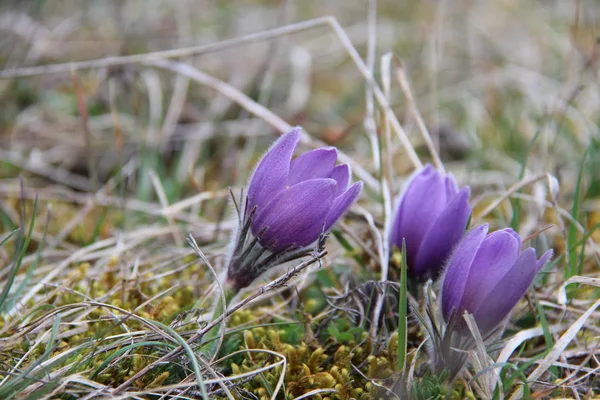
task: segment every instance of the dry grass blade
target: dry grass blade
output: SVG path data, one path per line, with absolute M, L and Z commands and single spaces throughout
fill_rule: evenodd
M 324 17 L 298 23 L 261 32 L 206 45 L 183 48 L 126 56 L 116 57 L 108 57 L 92 60 L 44 66 L 30 67 L 11 69 L 0 71 L 0 79 L 4 79 L 57 73 L 83 69 L 100 68 L 120 65 L 142 63 L 150 60 L 185 57 L 219 51 L 234 47 L 238 47 L 252 42 L 270 39 L 316 27 L 328 23 L 329 17 Z
M 475 341 L 475 349 L 470 352 L 469 356 L 472 365 L 475 371 L 481 371 L 472 380 L 471 384 L 481 399 L 492 399 L 498 382 L 500 381 L 500 376 L 497 370 L 494 368 L 493 361 L 489 356 L 485 344 L 475 320 L 472 314 L 465 314 L 464 318 L 473 338 Z M 500 397 L 504 396 L 500 387 Z
M 497 199 L 490 204 L 482 211 L 478 215 L 473 218 L 474 222 L 477 222 L 487 215 L 513 194 L 522 188 L 544 179 L 546 178 L 546 173 L 543 173 L 530 178 L 524 179 L 521 181 L 516 183 L 503 193 L 503 196 Z
M 544 329 L 540 327 L 535 327 L 537 328 L 532 328 L 523 330 L 514 335 L 510 340 L 508 340 L 504 347 L 498 356 L 496 363 L 501 365 L 507 362 L 516 349 L 520 347 L 523 343 L 534 338 L 539 337 L 544 335 Z M 550 333 L 554 334 L 563 330 L 565 327 L 561 325 L 554 325 L 550 327 Z
M 376 100 L 383 109 L 389 110 L 390 106 L 374 80 L 371 72 L 359 55 L 352 43 L 336 19 L 332 17 L 325 17 L 312 20 L 271 31 L 264 32 L 225 42 L 204 48 L 180 49 L 134 56 L 115 57 L 76 63 L 62 64 L 51 66 L 25 68 L 13 71 L 0 71 L 0 78 L 9 78 L 54 73 L 63 71 L 66 67 L 70 70 L 93 68 L 99 68 L 114 65 L 120 65 L 138 62 L 173 69 L 182 69 L 186 72 L 176 71 L 181 74 L 200 81 L 208 85 L 212 84 L 215 89 L 221 89 L 238 100 L 238 104 L 250 107 L 251 111 L 282 131 L 290 130 L 291 126 L 276 117 L 262 106 L 257 107 L 251 100 L 233 88 L 189 66 L 182 68 L 178 62 L 174 66 L 165 60 L 161 60 L 157 58 L 170 58 L 181 57 L 223 49 L 236 44 L 241 45 L 246 42 L 251 42 L 311 28 L 323 24 L 330 26 L 367 82 L 373 89 Z M 420 160 L 394 113 L 390 113 L 392 126 L 399 135 L 413 164 L 418 168 L 423 167 Z M 353 163 L 351 158 L 340 153 L 340 160 L 347 163 L 351 163 L 356 168 L 355 173 L 369 185 L 373 186 L 373 179 L 358 165 Z
M 201 71 L 187 64 L 163 60 L 157 60 L 155 61 L 148 61 L 147 64 L 162 68 L 171 70 L 178 74 L 186 76 L 193 80 L 216 90 L 237 103 L 249 112 L 265 121 L 280 132 L 285 132 L 291 130 L 292 126 L 268 109 L 256 102 L 240 91 L 232 86 Z M 368 185 L 376 188 L 378 184 L 371 175 L 352 159 L 342 152 L 338 151 L 338 157 L 340 161 L 351 165 L 354 173 Z M 311 143 L 316 141 L 304 133 L 301 140 L 306 143 Z
M 280 287 L 284 285 L 303 270 L 318 261 L 327 254 L 327 251 L 322 251 L 313 258 L 298 265 L 290 270 L 283 276 L 261 287 L 250 295 L 228 309 L 221 315 L 209 323 L 199 332 L 193 335 L 188 342 L 193 342 L 210 331 L 230 315 L 265 293 Z M 181 352 L 181 347 L 170 352 L 154 362 L 143 368 L 114 390 L 113 393 L 118 394 L 125 390 L 135 381 L 161 363 L 169 360 Z
M 397 59 L 400 65 L 396 70 L 396 77 L 408 102 L 410 111 L 415 119 L 418 128 L 424 140 L 433 159 L 435 167 L 442 172 L 446 171 L 439 156 L 438 151 L 425 124 L 417 106 L 408 81 L 404 64 L 401 59 Z
M 218 308 L 213 311 L 216 316 L 220 311 L 221 315 L 221 324 L 219 328 L 219 335 L 217 344 L 213 350 L 211 357 L 211 363 L 216 358 L 223 342 L 225 329 L 226 329 L 227 317 L 227 309 L 228 305 L 224 289 L 221 283 L 221 281 L 215 269 L 199 247 L 193 237 L 190 234 L 187 239 L 188 243 L 209 269 L 219 290 L 220 301 L 214 306 Z M 221 306 L 222 310 L 218 310 L 219 306 Z
M 570 278 L 561 285 L 558 291 L 557 297 L 558 304 L 564 306 L 567 304 L 568 300 L 566 289 L 567 286 L 574 283 L 578 283 L 596 287 L 600 287 L 600 278 L 596 278 L 581 276 L 575 276 Z
M 586 312 L 578 318 L 560 338 L 546 357 L 539 363 L 538 367 L 527 376 L 528 381 L 533 381 L 537 379 L 551 367 L 555 361 L 559 359 L 561 355 L 569 344 L 575 338 L 591 315 L 600 305 L 600 300 L 597 300 L 592 306 L 588 308 Z M 515 400 L 521 398 L 523 394 L 523 390 L 520 386 L 510 397 L 511 400 Z
M 158 196 L 162 206 L 164 210 L 169 207 L 168 200 L 163 186 L 160 181 L 160 179 L 156 173 L 152 169 L 149 172 L 152 184 Z M 164 214 L 168 222 L 173 231 L 173 236 L 174 240 L 178 247 L 183 247 L 183 238 L 180 231 L 176 227 L 174 219 L 170 215 Z

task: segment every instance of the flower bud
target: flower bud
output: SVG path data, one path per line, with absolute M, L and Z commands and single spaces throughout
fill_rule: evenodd
M 280 137 L 259 162 L 249 184 L 246 205 L 243 212 L 242 225 L 235 240 L 234 249 L 227 273 L 227 279 L 235 288 L 240 289 L 247 286 L 258 276 L 272 266 L 308 254 L 306 249 L 320 238 L 347 210 L 360 194 L 363 182 L 358 182 L 348 187 L 350 179 L 350 170 L 348 165 L 344 164 L 336 166 L 337 152 L 334 147 L 321 148 L 307 152 L 292 161 L 292 156 L 301 136 L 301 129 L 297 127 Z
M 534 248 L 528 248 L 521 252 L 521 238 L 513 229 L 503 229 L 488 234 L 488 225 L 484 224 L 467 233 L 455 249 L 446 267 L 442 288 L 441 299 L 443 316 L 447 323 L 453 317 L 461 318 L 465 311 L 472 314 L 484 338 L 499 325 L 527 291 L 537 273 L 552 256 L 552 250 L 546 251 L 538 261 Z
M 406 188 L 398 204 L 390 237 L 391 245 L 402 249 L 402 239 L 406 242 L 406 257 L 409 275 L 422 280 L 437 277 L 452 249 L 459 241 L 465 230 L 471 211 L 468 201 L 470 190 L 468 186 L 463 187 L 459 192 L 454 178 L 451 174 L 445 175 L 433 169 L 432 165 L 427 165 L 424 169 L 413 176 Z

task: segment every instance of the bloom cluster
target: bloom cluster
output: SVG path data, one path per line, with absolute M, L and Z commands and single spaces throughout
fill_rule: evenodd
M 537 273 L 550 258 L 553 251 L 548 251 L 538 259 L 533 247 L 521 251 L 522 239 L 513 229 L 503 229 L 488 234 L 488 226 L 484 224 L 465 233 L 471 213 L 469 202 L 470 188 L 466 186 L 459 189 L 453 176 L 441 173 L 429 165 L 412 176 L 398 203 L 393 225 L 389 233 L 391 248 L 402 248 L 404 242 L 406 251 L 405 257 L 409 275 L 417 282 L 441 279 L 441 313 L 447 325 L 446 330 L 450 336 L 464 338 L 470 335 L 463 318 L 465 312 L 472 315 L 483 337 L 489 337 L 497 328 L 524 295 Z M 226 287 L 236 292 L 251 284 L 259 275 L 276 265 L 311 254 L 314 250 L 311 246 L 316 242 L 318 250 L 322 247 L 325 234 L 348 209 L 358 197 L 362 188 L 362 181 L 350 185 L 350 170 L 347 164 L 337 165 L 337 150 L 331 147 L 312 150 L 293 159 L 293 155 L 301 136 L 301 128 L 295 128 L 279 138 L 258 163 L 250 181 L 247 196 L 242 196 L 239 229 L 234 239 L 225 282 Z
M 481 332 L 485 336 L 491 333 L 502 321 L 523 296 L 531 284 L 536 274 L 551 257 L 552 251 L 548 251 L 538 261 L 533 247 L 520 252 L 522 242 L 520 237 L 513 229 L 504 229 L 488 234 L 488 225 L 484 224 L 464 234 L 471 211 L 468 201 L 470 190 L 467 186 L 458 191 L 454 177 L 450 174 L 445 176 L 428 165 L 411 179 L 400 200 L 396 212 L 395 221 L 390 235 L 391 245 L 401 248 L 403 239 L 406 244 L 406 257 L 409 274 L 415 279 L 436 278 L 443 274 L 441 300 L 444 319 L 449 322 L 454 318 L 460 318 L 453 326 L 463 334 L 467 333 L 461 316 L 466 312 L 473 315 Z

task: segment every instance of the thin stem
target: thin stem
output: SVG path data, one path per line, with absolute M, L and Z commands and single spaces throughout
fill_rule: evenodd
M 397 353 L 398 351 L 398 367 L 401 372 L 405 370 L 406 364 L 407 342 L 407 311 L 408 307 L 407 296 L 407 276 L 406 253 L 406 244 L 403 238 L 402 244 L 401 275 L 399 297 L 399 312 Z
M 206 346 L 202 346 L 201 351 L 206 351 L 206 355 L 211 358 L 216 357 L 217 356 L 219 341 L 214 339 L 220 337 L 221 333 L 226 327 L 226 317 L 221 317 L 227 315 L 227 309 L 230 302 L 232 300 L 236 293 L 231 287 L 224 287 L 224 296 L 219 296 L 215 305 L 212 316 L 211 321 L 212 322 L 219 320 L 220 324 L 217 324 L 204 335 L 204 342 L 209 342 Z

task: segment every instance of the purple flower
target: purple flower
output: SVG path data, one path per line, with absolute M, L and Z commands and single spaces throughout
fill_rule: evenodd
M 406 243 L 406 254 L 409 273 L 415 278 L 424 279 L 437 276 L 451 251 L 464 233 L 471 211 L 468 201 L 470 190 L 468 186 L 463 187 L 459 192 L 454 177 L 449 173 L 446 177 L 429 165 L 412 177 L 401 198 L 398 205 L 392 230 L 390 234 L 390 244 L 401 249 L 403 238 Z
M 347 164 L 336 166 L 337 152 L 333 147 L 321 148 L 304 153 L 292 161 L 292 154 L 301 137 L 301 129 L 297 127 L 282 136 L 263 157 L 252 176 L 248 190 L 248 211 L 257 208 L 251 225 L 252 233 L 259 238 L 260 244 L 273 252 L 279 252 L 287 249 L 305 247 L 316 241 L 322 233 L 328 231 L 356 199 L 362 190 L 362 182 L 357 182 L 348 188 L 351 173 Z
M 321 238 L 347 210 L 360 194 L 362 187 L 362 182 L 355 183 L 349 187 L 350 177 L 349 165 L 344 164 L 336 166 L 337 152 L 334 147 L 322 148 L 309 151 L 292 160 L 292 156 L 301 136 L 301 128 L 297 127 L 280 137 L 259 162 L 249 184 L 246 205 L 239 230 L 234 241 L 234 246 L 227 273 L 227 284 L 236 290 L 246 287 L 261 274 L 272 266 L 311 254 L 312 250 L 309 246 Z
M 486 236 L 489 226 L 485 224 L 470 231 L 456 247 L 446 268 L 441 295 L 443 318 L 448 322 L 452 316 L 461 318 L 465 311 L 471 313 L 484 337 L 500 324 L 529 288 L 536 274 L 552 256 L 552 250 L 546 251 L 538 261 L 534 248 L 528 248 L 521 252 L 521 237 L 511 229 L 504 229 L 493 232 Z

